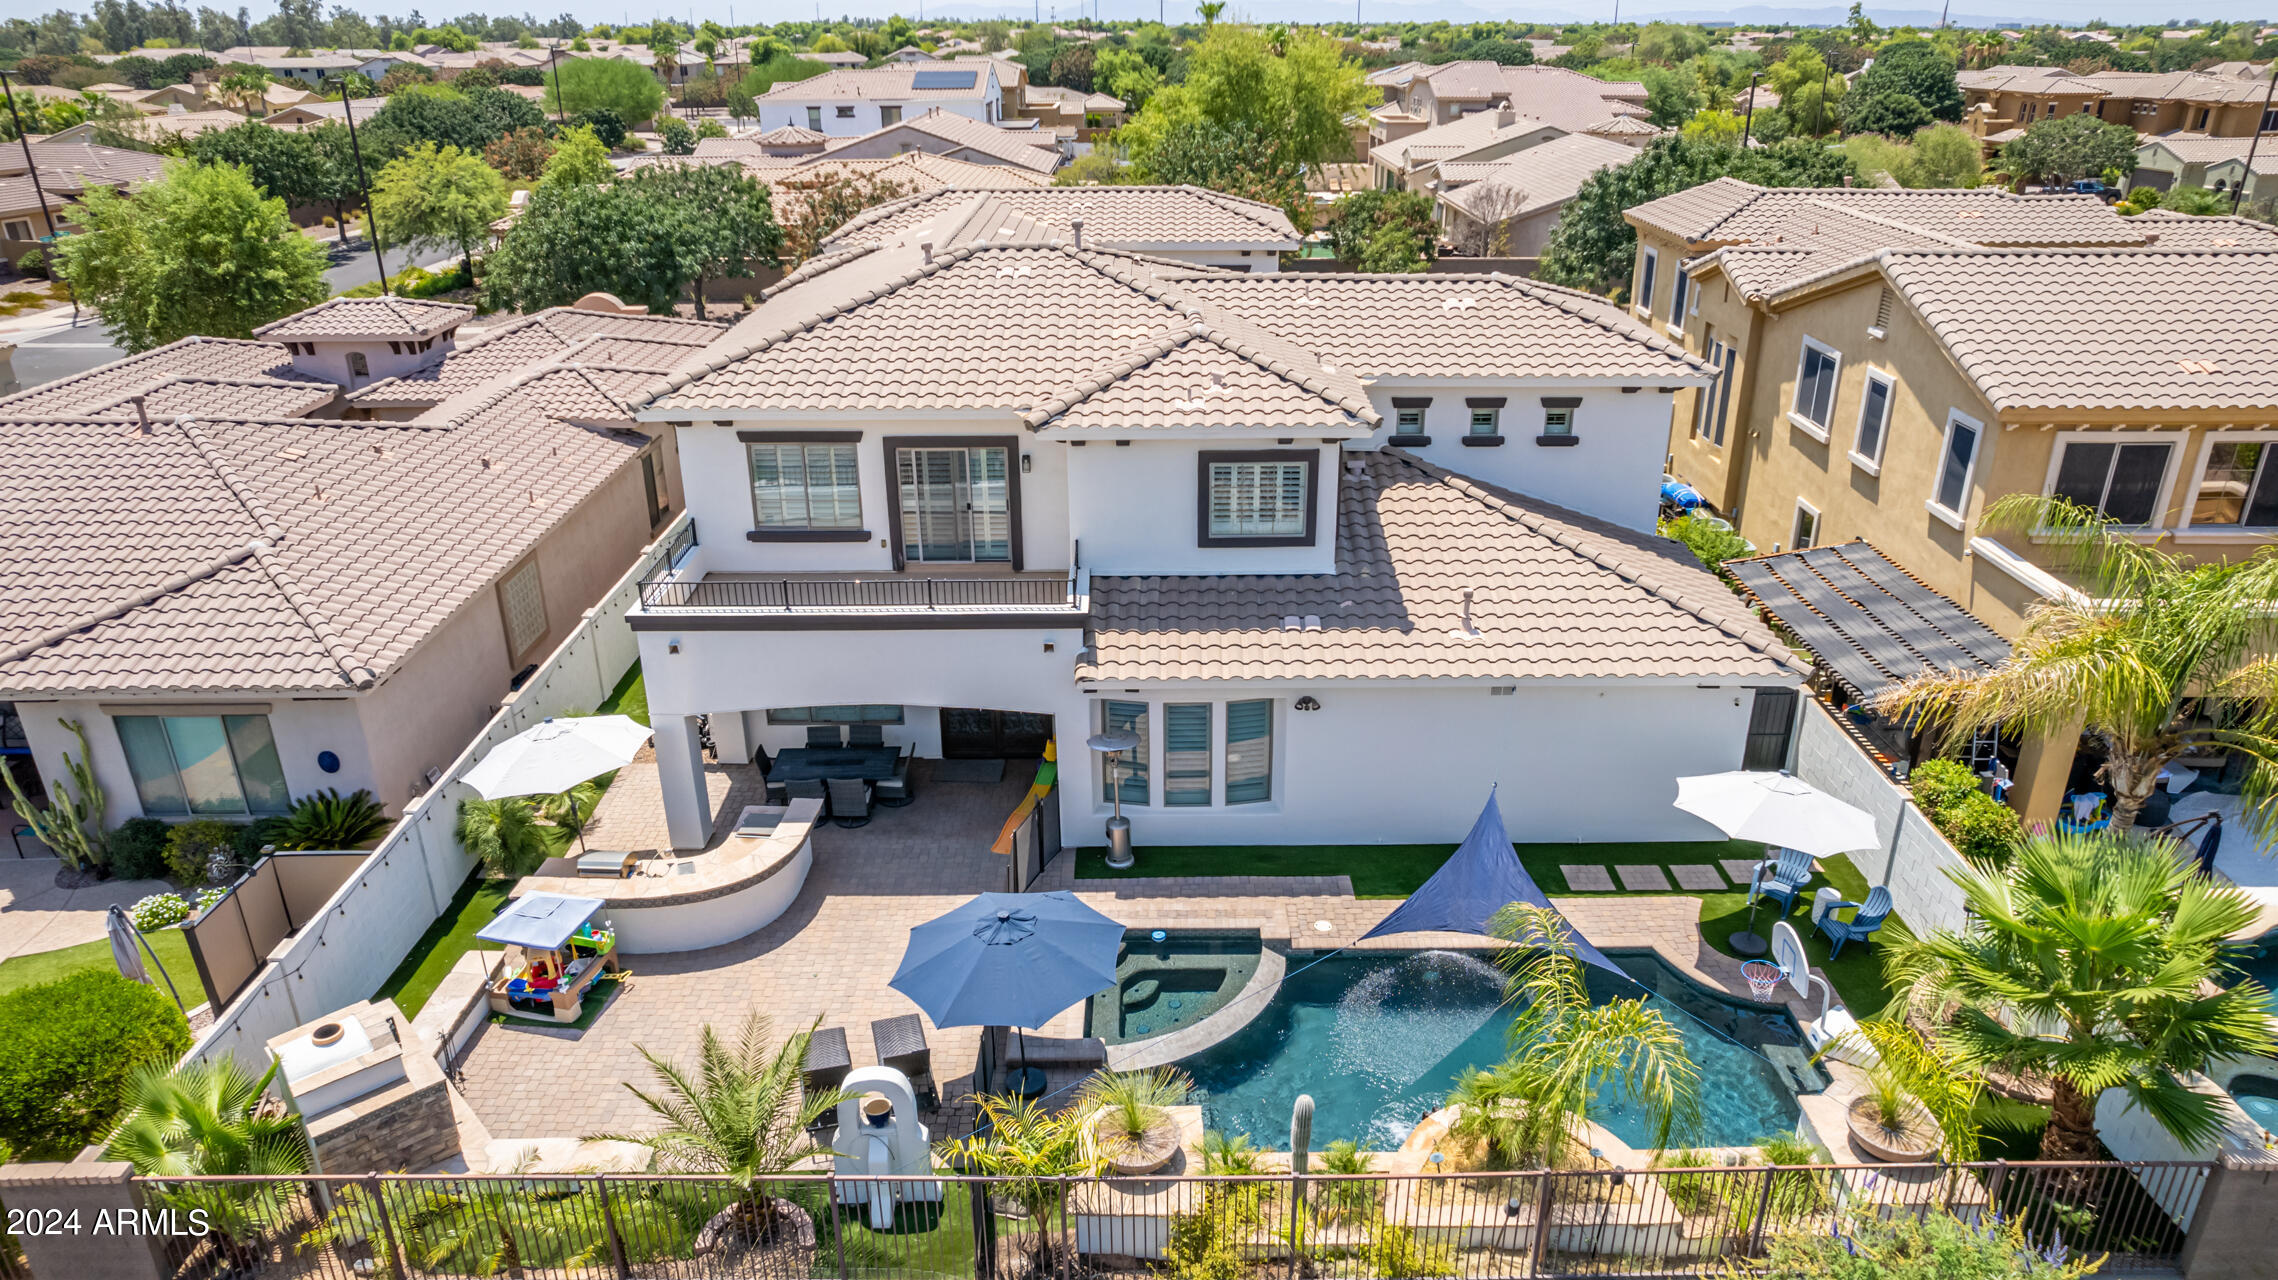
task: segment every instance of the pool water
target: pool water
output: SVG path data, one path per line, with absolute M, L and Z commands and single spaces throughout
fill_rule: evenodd
M 2267 1132 L 2278 1133 L 2278 1079 L 2254 1074 L 2242 1074 L 2233 1078 L 2226 1089 L 2244 1112 Z
M 1482 958 L 1447 951 L 1345 953 L 1313 965 L 1303 956 L 1290 957 L 1290 973 L 1243 1031 L 1177 1064 L 1193 1076 L 1208 1127 L 1248 1135 L 1268 1150 L 1285 1148 L 1293 1100 L 1302 1092 L 1315 1098 L 1314 1146 L 1348 1138 L 1368 1149 L 1395 1150 L 1422 1118 L 1439 1107 L 1461 1071 L 1503 1061 L 1512 1013 L 1502 1002 L 1502 973 Z M 1682 1033 L 1687 1051 L 1700 1070 L 1701 1129 L 1674 1140 L 1695 1145 L 1741 1145 L 1795 1128 L 1799 1118 L 1794 1077 L 1718 1032 L 1796 1059 L 1801 1032 L 1785 1013 L 1768 1013 L 1701 991 L 1651 953 L 1614 953 L 1610 958 L 1644 985 Z M 1630 1105 L 1609 1103 L 1592 1117 L 1622 1141 L 1641 1148 L 1653 1145 L 1644 1115 Z M 1635 996 L 1638 988 L 1593 968 L 1587 982 L 1596 1000 Z M 1715 1032 L 1671 1006 L 1670 994 L 1721 1024 Z
M 1087 1033 L 1114 1045 L 1151 1038 L 1191 1026 L 1223 1007 L 1239 993 L 1256 972 L 1262 947 L 1258 933 L 1171 932 L 1158 942 L 1148 931 L 1127 932 L 1118 960 L 1116 986 L 1091 997 L 1086 1012 Z

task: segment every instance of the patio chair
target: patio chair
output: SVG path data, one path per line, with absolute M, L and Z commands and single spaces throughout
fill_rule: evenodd
M 881 1065 L 900 1072 L 911 1080 L 923 1110 L 933 1110 L 939 1107 L 939 1092 L 931 1073 L 930 1048 L 926 1040 L 922 1020 L 914 1013 L 872 1021 L 871 1027 L 876 1055 Z
M 817 1030 L 810 1036 L 803 1065 L 802 1082 L 805 1095 L 811 1099 L 838 1089 L 851 1071 L 851 1058 L 845 1028 L 830 1027 Z M 835 1127 L 836 1107 L 824 1112 L 809 1129 L 811 1133 Z
M 831 818 L 835 825 L 845 828 L 859 827 L 868 823 L 874 793 L 870 782 L 860 778 L 830 778 L 825 783 L 828 795 Z
M 883 806 L 896 807 L 908 804 L 914 797 L 914 789 L 910 776 L 910 771 L 914 758 L 915 747 L 913 743 L 898 754 L 893 775 L 876 782 L 874 787 L 876 803 Z
M 846 746 L 857 748 L 878 748 L 884 746 L 883 727 L 877 724 L 856 724 L 847 727 Z
M 779 806 L 788 803 L 788 795 L 783 783 L 770 778 L 775 763 L 764 746 L 756 746 L 754 752 L 752 763 L 761 772 L 764 784 L 764 800 L 766 804 Z
M 1759 865 L 1752 881 L 1751 900 L 1760 896 L 1779 902 L 1783 916 L 1793 910 L 1795 895 L 1801 891 L 1812 877 L 1812 857 L 1795 849 L 1779 849 L 1776 859 L 1769 857 Z
M 1869 893 L 1863 903 L 1846 900 L 1833 903 L 1815 924 L 1815 931 L 1826 934 L 1831 941 L 1830 960 L 1839 955 L 1846 942 L 1856 939 L 1864 942 L 1881 927 L 1892 909 L 1892 895 L 1886 886 L 1876 886 Z M 1837 913 L 1846 907 L 1854 909 L 1854 917 L 1848 921 L 1839 919 Z
M 811 725 L 806 728 L 806 746 L 813 748 L 838 748 L 844 745 L 841 726 L 835 725 Z
M 792 800 L 809 798 L 824 801 L 823 814 L 827 815 L 829 811 L 829 796 L 824 781 L 817 779 L 796 779 L 787 781 L 784 785 L 787 804 Z

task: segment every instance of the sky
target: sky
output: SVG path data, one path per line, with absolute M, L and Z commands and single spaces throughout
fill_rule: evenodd
M 1045 16 L 1065 21 L 1097 8 L 1101 18 L 1125 20 L 1164 17 L 1171 22 L 1196 21 L 1193 0 L 1063 0 L 1059 3 L 1008 3 L 1001 0 L 825 0 L 808 0 L 709 0 L 683 3 L 660 12 L 676 19 L 774 23 L 822 16 L 884 17 L 894 13 L 960 18 Z M 2005 25 L 2021 22 L 2081 23 L 2099 17 L 2113 24 L 2160 24 L 2183 21 L 2278 19 L 2277 0 L 2137 0 L 1951 0 L 1955 25 Z M 1513 20 L 1547 22 L 1610 20 L 1616 13 L 1614 0 L 1438 0 L 1424 3 L 1354 0 L 1354 8 L 1337 7 L 1339 20 L 1355 13 L 1364 22 Z M 566 11 L 589 23 L 641 23 L 659 15 L 660 9 L 617 0 L 435 0 L 415 5 L 398 0 L 374 3 L 347 2 L 367 14 L 406 13 L 417 6 L 432 22 L 460 12 L 531 12 L 544 19 Z M 1663 16 L 1685 21 L 1729 21 L 1746 25 L 1840 23 L 1849 3 L 1723 4 L 1693 0 L 1631 0 L 1620 5 L 1621 17 L 1641 19 Z M 1234 0 L 1227 14 L 1257 21 L 1321 21 L 1328 12 L 1317 0 Z M 1887 25 L 1933 25 L 1940 15 L 1934 0 L 1867 6 L 1868 16 Z M 248 5 L 256 21 L 274 10 L 266 0 Z M 36 0 L 23 0 L 24 11 L 51 7 Z M 87 12 L 88 0 L 74 0 L 62 6 Z

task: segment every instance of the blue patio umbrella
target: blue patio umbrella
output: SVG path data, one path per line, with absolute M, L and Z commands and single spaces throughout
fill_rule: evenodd
M 1038 1027 L 1076 1002 L 1116 983 L 1116 964 L 1125 928 L 1064 891 L 1031 894 L 985 893 L 946 914 L 912 929 L 906 954 L 890 985 L 913 1000 L 937 1027 L 978 1026 Z

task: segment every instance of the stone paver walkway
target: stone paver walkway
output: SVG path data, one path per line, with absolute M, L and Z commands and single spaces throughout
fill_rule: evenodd
M 1721 892 L 1728 887 L 1724 877 L 1713 864 L 1673 864 L 1667 869 L 1680 889 L 1697 892 Z
M 1662 867 L 1657 864 L 1618 864 L 1615 869 L 1624 889 L 1633 892 L 1667 892 L 1671 888 L 1669 880 Z
M 813 871 L 789 912 L 741 941 L 701 951 L 625 957 L 632 982 L 590 1029 L 573 1037 L 505 1024 L 485 1024 L 460 1059 L 465 1097 L 496 1140 L 646 1131 L 651 1116 L 624 1086 L 651 1082 L 640 1048 L 680 1061 L 691 1060 L 704 1022 L 731 1033 L 750 1009 L 770 1014 L 778 1036 L 814 1023 L 845 1028 L 855 1065 L 876 1062 L 869 1023 L 914 1010 L 889 984 L 910 929 L 981 892 L 1003 888 L 1006 867 L 987 847 L 1029 783 L 1022 768 L 995 784 L 934 783 L 920 760 L 914 804 L 878 810 L 868 827 L 817 831 Z M 1076 880 L 1073 855 L 1061 855 L 1031 889 L 1072 889 L 1093 907 L 1131 927 L 1257 929 L 1264 938 L 1302 951 L 1352 945 L 1399 903 L 1355 898 L 1346 877 L 1233 877 Z M 1710 950 L 1699 936 L 1697 899 L 1665 897 L 1554 897 L 1577 930 L 1603 949 L 1653 948 L 1699 981 L 1729 992 L 1745 992 L 1736 961 Z M 663 847 L 663 815 L 653 763 L 623 769 L 605 798 L 589 841 L 624 848 Z M 954 1102 L 971 1092 L 979 1029 L 937 1029 L 927 1024 L 936 1080 L 949 1107 L 928 1119 L 937 1137 L 969 1129 L 970 1111 Z M 708 769 L 717 838 L 762 781 L 748 765 Z M 1357 945 L 1393 950 L 1482 947 L 1487 940 L 1471 935 L 1411 934 Z M 1038 1034 L 1080 1035 L 1083 1012 L 1081 1004 L 1052 1019 Z
M 1746 859 L 1719 860 L 1719 864 L 1732 883 L 1744 890 L 1751 881 L 1757 862 Z
M 1605 866 L 1592 864 L 1574 865 L 1561 864 L 1560 871 L 1568 889 L 1577 892 L 1611 892 L 1615 887 L 1611 874 Z

